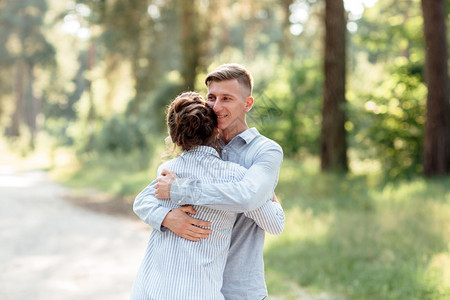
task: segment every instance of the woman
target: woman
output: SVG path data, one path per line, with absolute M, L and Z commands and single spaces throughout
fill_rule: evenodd
M 151 234 L 144 258 L 133 286 L 131 300 L 154 300 L 225 299 L 220 291 L 222 284 L 223 273 L 230 243 L 231 233 L 237 213 L 212 209 L 204 206 L 194 206 L 196 213 L 193 217 L 211 222 L 211 233 L 209 237 L 196 242 L 189 241 L 178 236 L 168 230 L 162 231 L 153 230 Z M 177 97 L 170 105 L 167 117 L 167 122 L 170 138 L 175 145 L 181 148 L 182 152 L 180 156 L 164 163 L 158 168 L 158 177 L 164 168 L 172 170 L 181 178 L 197 178 L 203 183 L 237 182 L 244 177 L 246 169 L 234 163 L 223 161 L 220 157 L 217 146 L 217 119 L 215 113 L 198 93 L 192 92 L 186 92 Z M 254 220 L 262 229 L 282 228 L 284 224 L 284 215 L 280 205 L 268 199 L 261 210 L 247 212 L 245 215 Z M 161 200 L 161 205 L 171 208 L 177 207 L 169 201 Z

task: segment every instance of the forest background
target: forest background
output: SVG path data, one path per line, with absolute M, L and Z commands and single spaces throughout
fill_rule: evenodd
M 15 153 L 27 158 L 37 156 L 56 179 L 76 188 L 96 188 L 112 196 L 101 208 L 115 210 L 124 205 L 129 213 L 134 196 L 153 180 L 164 150 L 166 105 L 181 91 L 196 90 L 205 95 L 204 76 L 221 63 L 236 62 L 245 65 L 253 73 L 255 104 L 248 117 L 248 123 L 283 146 L 285 157 L 277 190 L 287 216 L 285 232 L 279 237 L 268 237 L 265 249 L 266 275 L 270 294 L 296 300 L 300 288 L 319 295 L 325 292 L 346 299 L 450 299 L 450 127 L 448 55 L 450 1 L 446 0 L 266 0 L 262 1 L 170 0 L 85 0 L 81 1 L 41 0 L 2 1 L 0 6 L 0 127 L 3 142 Z

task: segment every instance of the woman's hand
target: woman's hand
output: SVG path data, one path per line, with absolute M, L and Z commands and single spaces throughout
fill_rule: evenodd
M 170 191 L 172 183 L 177 177 L 175 173 L 169 170 L 165 169 L 163 169 L 161 173 L 161 177 L 157 178 L 157 182 L 155 186 L 155 197 L 158 199 L 169 199 L 170 197 Z

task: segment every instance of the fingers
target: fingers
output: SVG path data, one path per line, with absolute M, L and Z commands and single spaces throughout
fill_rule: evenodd
M 199 241 L 202 239 L 208 238 L 211 232 L 211 230 L 209 229 L 200 228 L 195 226 L 192 226 L 181 235 L 182 237 L 191 241 Z
M 159 188 L 168 182 L 167 178 L 162 177 L 158 177 L 156 180 L 155 188 Z
M 207 221 L 203 221 L 198 219 L 192 218 L 191 223 L 196 226 L 207 227 L 211 226 L 211 223 Z
M 177 177 L 175 173 L 174 172 L 167 169 L 163 169 L 161 173 L 162 176 L 168 176 L 172 178 L 176 178 Z
M 170 198 L 170 194 L 171 182 L 173 180 L 167 177 L 160 177 L 156 179 L 157 183 L 155 185 L 155 197 L 158 199 L 168 199 Z
M 161 173 L 161 176 L 156 179 L 155 190 L 155 195 L 157 199 L 170 199 L 170 191 L 172 183 L 177 177 L 175 173 L 167 169 L 163 169 Z
M 201 239 L 204 238 L 208 238 L 211 233 L 211 229 L 202 228 L 192 225 L 187 232 L 189 235 L 195 238 Z
M 195 211 L 191 205 L 176 208 L 170 211 L 163 220 L 162 225 L 168 228 L 177 235 L 188 240 L 193 241 L 198 241 L 201 239 L 208 238 L 212 231 L 206 228 L 200 228 L 203 227 L 209 227 L 212 223 L 196 219 L 188 215 L 191 211 L 195 213 Z
M 202 228 L 196 226 L 191 224 L 181 227 L 175 232 L 173 232 L 181 237 L 191 241 L 198 241 L 202 239 L 208 238 L 212 231 L 210 229 Z
M 186 214 L 187 223 L 189 223 L 185 226 L 183 234 L 185 234 L 187 239 L 197 241 L 204 238 L 208 238 L 212 231 L 211 229 L 205 228 L 201 228 L 204 227 L 208 227 L 212 224 L 210 222 L 199 220 L 194 218 L 187 215 Z M 202 226 L 202 227 L 198 227 L 198 226 Z
M 186 213 L 188 213 L 194 215 L 196 214 L 196 212 L 193 207 L 192 205 L 184 205 L 186 206 L 181 206 L 180 209 L 181 210 Z
M 189 224 L 202 227 L 207 227 L 211 226 L 211 223 L 209 221 L 205 221 L 201 220 L 188 216 L 186 216 L 188 219 Z M 188 205 L 184 205 L 186 206 L 181 206 L 180 209 L 181 210 L 186 213 L 192 214 L 192 215 L 196 213 L 196 212 L 193 207 L 194 206 Z

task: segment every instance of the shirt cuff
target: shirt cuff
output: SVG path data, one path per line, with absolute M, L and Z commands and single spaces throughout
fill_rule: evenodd
M 148 220 L 151 221 L 153 221 L 149 223 L 152 228 L 159 231 L 164 231 L 168 230 L 167 228 L 161 225 L 166 215 L 173 209 L 169 207 L 159 207 L 158 210 L 154 211 L 151 220 Z
M 176 178 L 172 183 L 170 193 L 170 199 L 174 204 L 179 205 L 190 205 L 197 204 L 199 201 L 201 193 L 201 186 L 197 179 L 183 178 Z

